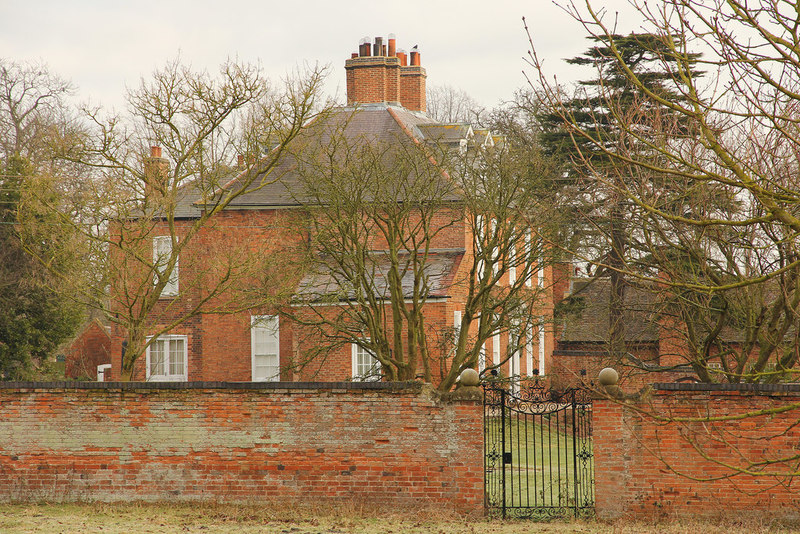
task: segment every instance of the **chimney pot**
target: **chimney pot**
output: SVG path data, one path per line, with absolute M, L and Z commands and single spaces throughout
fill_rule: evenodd
M 154 158 L 161 158 L 162 154 L 162 148 L 159 146 L 151 146 L 151 157 Z
M 394 34 L 389 34 L 388 43 L 388 57 L 395 57 L 396 55 L 396 40 Z
M 351 59 L 353 59 L 359 57 L 359 53 L 355 52 L 353 53 L 351 53 Z
M 382 55 L 382 37 L 375 37 L 375 39 L 373 49 L 373 54 L 374 56 L 378 56 Z
M 419 52 L 415 51 L 411 51 L 410 56 L 410 62 L 411 66 L 420 66 L 420 56 Z

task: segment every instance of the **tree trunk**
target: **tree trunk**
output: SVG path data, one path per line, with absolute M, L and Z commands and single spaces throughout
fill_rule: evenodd
M 610 214 L 611 249 L 609 253 L 610 281 L 609 308 L 609 351 L 615 361 L 619 361 L 626 351 L 624 315 L 624 305 L 625 281 L 622 272 L 624 268 L 624 256 L 626 244 L 625 237 L 625 227 L 619 201 L 615 201 Z

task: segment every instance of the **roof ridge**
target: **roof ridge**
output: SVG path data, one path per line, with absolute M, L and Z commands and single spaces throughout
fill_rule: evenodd
M 408 135 L 414 142 L 418 144 L 421 142 L 408 128 L 404 122 L 400 118 L 395 110 L 388 106 L 386 109 L 390 115 L 400 127 L 402 131 Z

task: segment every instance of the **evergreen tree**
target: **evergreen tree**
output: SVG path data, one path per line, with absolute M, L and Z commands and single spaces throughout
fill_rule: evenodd
M 33 174 L 33 168 L 27 160 L 18 154 L 13 154 L 4 161 L 0 161 L 0 238 L 0 379 L 15 380 L 35 378 L 37 370 L 59 345 L 74 334 L 82 318 L 81 308 L 48 287 L 47 271 L 25 251 L 19 231 L 18 211 L 26 182 Z M 44 219 L 36 222 L 43 228 L 42 235 L 57 235 L 52 226 L 56 221 Z M 61 246 L 57 242 L 37 242 L 38 247 Z
M 624 297 L 626 281 L 622 273 L 630 267 L 630 251 L 635 248 L 628 227 L 636 217 L 636 207 L 625 200 L 624 190 L 634 186 L 630 182 L 643 179 L 643 173 L 625 164 L 625 158 L 614 158 L 613 154 L 636 152 L 640 159 L 651 151 L 650 147 L 661 143 L 665 130 L 673 138 L 689 133 L 667 106 L 656 108 L 641 88 L 633 85 L 626 70 L 633 72 L 647 90 L 675 103 L 683 100 L 681 77 L 697 77 L 702 74 L 693 68 L 700 54 L 677 55 L 673 53 L 675 43 L 668 43 L 660 35 L 633 33 L 627 36 L 589 37 L 596 44 L 579 56 L 566 60 L 569 64 L 594 67 L 598 77 L 580 82 L 572 99 L 563 99 L 558 107 L 550 106 L 538 114 L 541 130 L 539 142 L 545 154 L 561 162 L 562 166 L 554 179 L 562 204 L 571 208 L 572 216 L 563 239 L 565 248 L 578 251 L 580 256 L 594 266 L 593 276 L 608 276 L 610 282 L 609 309 L 609 349 L 613 355 L 625 353 Z M 608 44 L 612 41 L 623 62 L 619 62 Z M 636 123 L 636 128 L 621 129 L 616 125 Z M 645 180 L 657 181 L 658 177 L 646 176 Z M 672 120 L 674 124 L 664 128 Z

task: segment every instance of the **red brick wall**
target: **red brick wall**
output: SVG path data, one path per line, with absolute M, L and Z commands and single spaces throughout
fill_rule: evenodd
M 426 72 L 424 68 L 418 65 L 401 66 L 401 61 L 396 57 L 374 56 L 365 56 L 348 59 L 345 63 L 347 96 L 348 105 L 369 103 L 398 102 L 409 110 L 426 112 Z
M 662 370 L 651 370 L 643 369 L 629 361 L 620 362 L 603 350 L 604 344 L 578 343 L 563 343 L 553 353 L 553 361 L 552 372 L 556 375 L 559 385 L 572 385 L 589 380 L 596 380 L 600 370 L 606 367 L 612 367 L 619 372 L 619 385 L 623 387 L 628 391 L 634 391 L 656 382 L 671 382 L 682 379 L 696 377 L 691 371 L 685 368 L 666 368 Z M 646 363 L 659 363 L 658 345 L 644 343 L 639 345 L 631 345 L 627 348 L 636 357 Z
M 395 57 L 373 56 L 348 59 L 345 64 L 347 83 L 347 95 L 348 105 L 369 103 L 394 102 L 400 101 L 399 92 L 399 82 L 400 60 Z
M 483 512 L 483 453 L 482 408 L 479 401 L 434 401 L 419 384 L 344 384 L 340 383 L 243 385 L 210 383 L 172 387 L 138 383 L 78 383 L 68 388 L 55 388 L 53 384 L 7 383 L 0 385 L 0 501 L 163 500 L 287 501 L 293 504 L 351 500 L 387 506 L 430 505 L 467 512 Z
M 404 66 L 400 67 L 399 84 L 399 100 L 404 107 L 410 110 L 426 112 L 426 73 L 425 69 L 419 66 Z
M 609 400 L 595 400 L 593 408 L 593 420 L 597 515 L 604 519 L 626 517 L 644 520 L 678 516 L 708 517 L 769 514 L 770 519 L 798 519 L 800 513 L 800 480 L 782 476 L 754 476 L 737 472 L 735 468 L 782 473 L 797 471 L 797 460 L 770 465 L 751 465 L 762 460 L 795 457 L 800 439 L 800 429 L 796 424 L 800 415 L 800 408 L 777 414 L 714 422 L 664 422 L 640 413 L 639 409 L 665 417 L 684 418 L 739 416 L 763 410 L 784 407 L 800 402 L 800 387 L 796 384 L 754 387 L 729 385 L 683 384 L 661 384 L 648 401 L 629 402 L 625 405 Z

